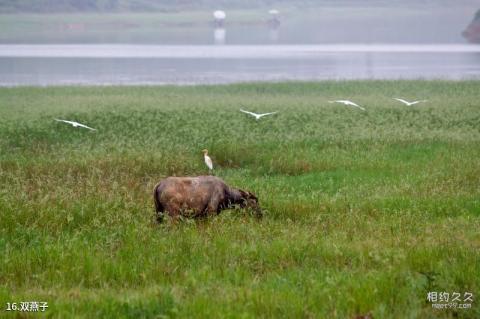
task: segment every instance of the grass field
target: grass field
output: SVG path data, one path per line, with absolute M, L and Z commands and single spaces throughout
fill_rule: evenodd
M 7 302 L 48 301 L 48 318 L 194 318 L 350 318 L 371 312 L 374 318 L 479 318 L 480 254 L 480 81 L 354 81 L 346 82 L 291 83 L 185 87 L 95 87 L 1 88 L 0 98 L 0 316 L 19 316 L 27 313 L 5 311 Z M 208 148 L 216 166 L 215 174 L 230 184 L 257 193 L 266 216 L 259 220 L 239 211 L 227 211 L 207 221 L 155 224 L 152 191 L 154 184 L 167 175 L 206 175 L 201 149 Z M 475 294 L 471 309 L 434 309 L 426 299 L 428 292 L 470 292 Z M 73 119 L 98 129 L 95 133 L 56 122 L 53 118 Z M 364 106 L 368 111 L 328 103 L 328 99 L 349 98 Z M 237 110 L 241 107 L 255 112 L 280 111 L 258 122 Z M 406 107 L 390 97 L 430 100 L 417 106 Z

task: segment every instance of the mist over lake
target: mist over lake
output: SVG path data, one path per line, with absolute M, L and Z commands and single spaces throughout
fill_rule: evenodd
M 327 3 L 311 6 L 282 6 L 273 23 L 267 7 L 226 10 L 227 16 L 222 26 L 215 26 L 212 22 L 211 10 L 147 13 L 19 14 L 0 14 L 0 31 L 0 86 L 86 84 L 102 85 L 115 84 L 129 85 L 144 84 L 205 84 L 260 81 L 347 79 L 475 79 L 480 77 L 480 50 L 478 44 L 472 43 L 462 34 L 472 20 L 478 7 L 473 1 L 405 3 L 380 1 L 363 4 Z
M 337 45 L 323 46 L 221 46 L 155 46 L 141 45 L 129 46 L 109 45 L 97 46 L 93 45 L 69 46 L 0 46 L 0 85 L 101 84 L 208 84 L 253 81 L 308 80 L 339 79 L 389 79 L 442 78 L 451 79 L 478 78 L 480 74 L 480 46 L 451 45 L 437 46 L 410 45 L 390 46 L 373 45 L 369 46 L 350 45 L 346 47 Z

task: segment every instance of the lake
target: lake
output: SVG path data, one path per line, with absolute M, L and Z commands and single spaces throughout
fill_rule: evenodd
M 35 85 L 61 85 L 80 84 L 84 85 L 197 84 L 212 84 L 251 81 L 314 80 L 337 79 L 415 79 L 419 78 L 432 79 L 480 79 L 480 45 L 466 44 L 423 45 L 417 44 L 376 45 L 338 44 L 314 45 L 134 45 L 108 44 L 17 45 L 5 44 L 0 46 L 0 86 Z
M 279 8 L 278 23 L 273 23 L 267 9 L 228 10 L 225 26 L 214 27 L 211 11 L 90 14 L 20 14 L 16 15 L 0 14 L 0 86 L 35 85 L 113 85 L 170 84 L 188 85 L 259 81 L 347 79 L 478 79 L 480 75 L 480 44 L 468 43 L 464 33 L 479 8 L 477 2 L 468 0 L 449 1 L 395 2 L 382 0 L 373 2 L 323 2 L 314 6 L 294 6 Z

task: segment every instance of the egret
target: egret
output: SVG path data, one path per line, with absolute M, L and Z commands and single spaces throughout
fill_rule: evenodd
M 365 108 L 351 101 L 347 100 L 337 100 L 333 101 L 329 101 L 329 103 L 340 103 L 349 106 L 353 106 L 359 108 L 364 111 L 365 111 Z
M 54 119 L 57 121 L 66 123 L 72 125 L 74 127 L 81 127 L 86 128 L 92 130 L 97 130 L 95 129 L 80 123 L 73 121 L 64 120 L 58 119 Z
M 248 114 L 254 117 L 255 117 L 256 120 L 258 120 L 263 117 L 269 115 L 273 115 L 271 114 L 279 113 L 277 111 L 273 112 L 259 114 L 252 112 L 241 109 L 239 110 L 242 112 Z
M 209 170 L 213 170 L 213 164 L 212 160 L 208 155 L 208 151 L 209 150 L 205 149 L 201 151 L 204 153 L 204 159 L 205 163 L 209 169 Z
M 403 99 L 397 98 L 393 98 L 393 99 L 398 101 L 408 106 L 414 105 L 422 102 L 426 102 L 428 100 L 419 100 L 410 102 Z

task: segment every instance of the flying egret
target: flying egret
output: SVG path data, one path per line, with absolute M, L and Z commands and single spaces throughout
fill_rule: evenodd
M 259 114 L 252 112 L 241 109 L 239 110 L 242 112 L 248 114 L 254 117 L 255 117 L 256 120 L 258 120 L 262 117 L 269 115 L 271 115 L 277 113 L 278 113 L 278 111 L 266 113 Z
M 410 102 L 403 99 L 397 98 L 393 98 L 393 99 L 398 101 L 408 106 L 414 105 L 422 102 L 426 102 L 428 100 L 419 100 Z
M 74 127 L 81 127 L 86 128 L 92 130 L 97 130 L 95 129 L 80 123 L 73 121 L 64 120 L 58 119 L 54 119 L 57 121 L 66 123 L 72 125 Z
M 364 111 L 365 111 L 365 108 L 351 101 L 347 100 L 337 100 L 333 101 L 329 101 L 329 103 L 340 103 L 349 106 L 353 106 L 359 108 Z
M 201 151 L 204 153 L 204 159 L 205 163 L 209 169 L 209 170 L 213 170 L 213 164 L 212 160 L 208 155 L 208 151 L 209 150 L 205 149 Z

